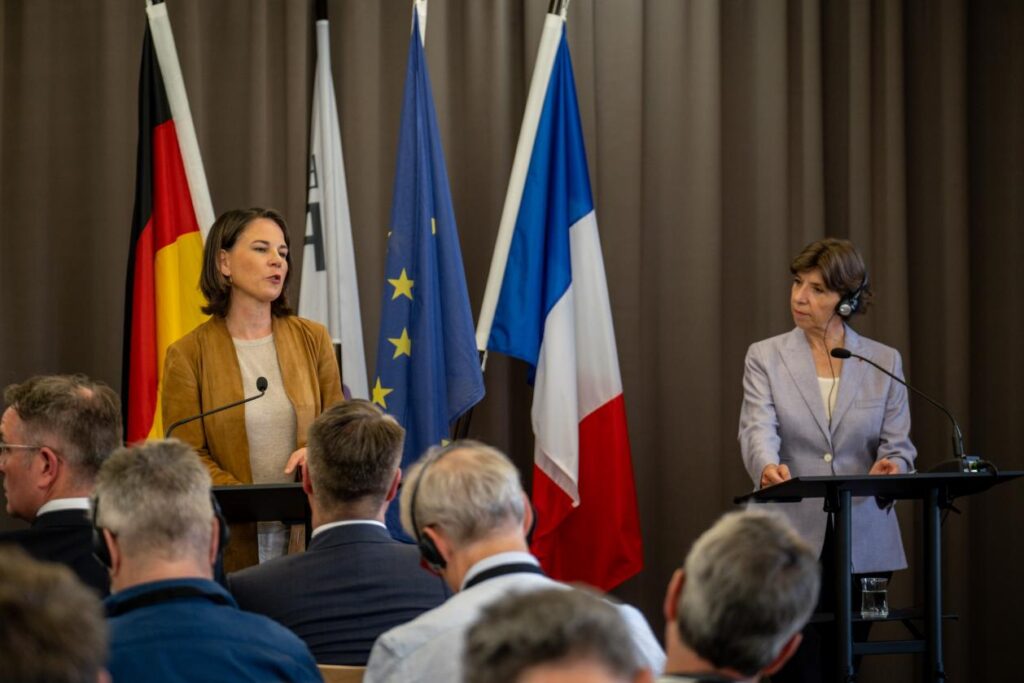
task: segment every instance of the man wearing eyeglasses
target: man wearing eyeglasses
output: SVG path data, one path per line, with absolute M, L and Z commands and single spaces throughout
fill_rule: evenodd
M 121 444 L 122 426 L 120 400 L 110 387 L 81 375 L 69 376 L 36 376 L 25 382 L 8 386 L 4 393 L 5 410 L 0 421 L 0 465 L 7 514 L 31 522 L 31 528 L 0 533 L 0 543 L 17 543 L 38 559 L 62 563 L 70 567 L 82 581 L 104 596 L 109 592 L 109 575 L 92 554 L 92 531 L 88 513 L 88 499 L 101 464 Z

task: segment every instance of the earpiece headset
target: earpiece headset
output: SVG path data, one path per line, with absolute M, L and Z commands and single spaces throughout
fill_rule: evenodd
M 853 292 L 848 294 L 839 301 L 835 310 L 843 319 L 848 318 L 859 310 L 861 303 L 861 296 L 868 286 L 869 281 L 867 272 L 866 270 L 861 283 Z
M 416 508 L 420 484 L 426 473 L 427 469 L 449 452 L 464 446 L 457 441 L 451 443 L 440 450 L 428 460 L 425 461 L 417 477 L 410 497 L 409 512 L 414 536 L 422 558 L 429 565 L 438 569 L 444 569 L 447 564 L 433 540 L 428 536 L 422 533 L 416 518 Z M 531 524 L 526 536 L 528 546 L 532 542 L 532 537 L 537 524 L 537 515 L 531 501 L 530 506 L 532 511 Z
M 427 470 L 451 449 L 443 447 L 438 453 L 425 462 L 416 479 L 410 499 L 409 512 L 414 536 L 422 558 L 430 566 L 439 569 L 445 568 L 447 563 L 434 542 L 430 537 L 422 533 L 416 518 L 416 511 L 419 489 Z
M 100 502 L 98 495 L 92 498 L 91 504 L 92 538 L 93 554 L 101 564 L 108 569 L 112 568 L 112 561 L 109 550 L 102 532 L 103 528 L 98 523 L 99 506 Z M 214 515 L 218 521 L 219 534 L 217 556 L 214 566 L 222 571 L 222 558 L 224 550 L 230 540 L 230 529 L 216 498 L 211 491 L 211 504 Z

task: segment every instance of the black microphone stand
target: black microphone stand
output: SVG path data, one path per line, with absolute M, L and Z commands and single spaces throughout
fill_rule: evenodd
M 257 377 L 256 388 L 260 393 L 256 395 L 239 400 L 190 417 L 184 418 L 173 423 L 166 429 L 164 438 L 169 438 L 174 430 L 181 426 L 190 422 L 248 402 L 263 397 L 267 391 L 268 383 L 265 377 Z
M 964 451 L 962 431 L 957 421 L 950 411 L 937 401 L 888 370 L 868 358 L 852 352 L 847 349 L 839 347 L 831 350 L 830 355 L 840 359 L 847 359 L 852 357 L 867 363 L 895 380 L 939 409 L 948 417 L 952 424 L 953 430 L 952 438 L 953 458 L 942 462 L 931 468 L 928 472 L 956 472 L 975 473 L 989 470 L 997 474 L 995 466 L 990 462 L 982 460 L 979 456 L 965 455 Z

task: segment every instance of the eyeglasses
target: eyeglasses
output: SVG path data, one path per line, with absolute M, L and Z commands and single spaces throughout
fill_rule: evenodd
M 45 446 L 39 445 L 11 444 L 0 442 L 0 460 L 6 459 L 12 451 L 19 450 L 39 450 Z

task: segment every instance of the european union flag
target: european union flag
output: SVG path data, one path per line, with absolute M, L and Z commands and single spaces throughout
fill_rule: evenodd
M 403 467 L 415 461 L 428 448 L 449 438 L 451 424 L 485 395 L 443 151 L 439 135 L 430 82 L 419 30 L 414 14 L 401 116 L 397 161 L 376 367 L 371 399 L 396 418 L 406 431 Z M 388 511 L 388 525 L 393 534 L 401 535 L 396 504 Z

